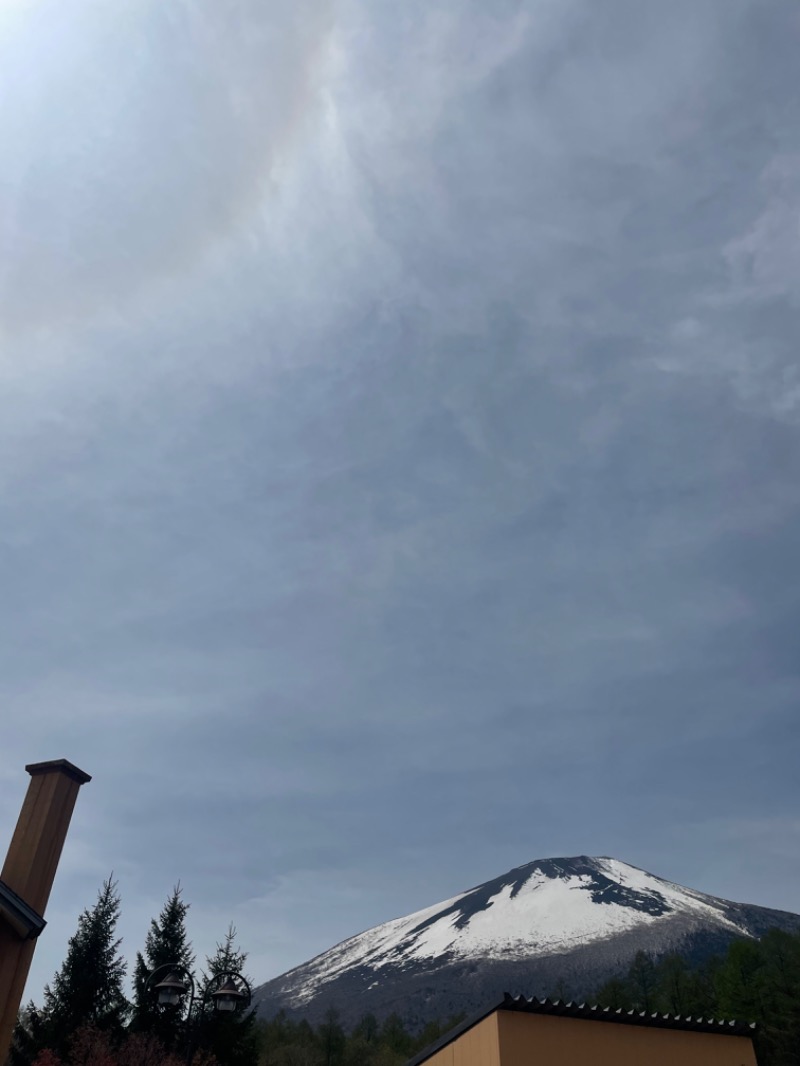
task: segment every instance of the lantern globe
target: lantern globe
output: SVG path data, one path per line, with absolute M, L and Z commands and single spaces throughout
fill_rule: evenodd
M 157 992 L 159 1005 L 177 1006 L 188 989 L 188 985 L 182 980 L 178 974 L 170 971 L 164 979 L 155 986 L 155 991 Z
M 238 988 L 232 977 L 227 977 L 218 990 L 212 994 L 215 1010 L 222 1012 L 231 1012 L 235 1011 L 240 1002 L 247 998 L 245 993 Z

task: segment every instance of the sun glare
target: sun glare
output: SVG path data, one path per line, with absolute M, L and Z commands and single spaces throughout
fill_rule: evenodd
M 27 14 L 30 14 L 36 7 L 40 0 L 0 0 L 0 32 L 4 32 L 9 29 L 13 29 L 16 23 Z

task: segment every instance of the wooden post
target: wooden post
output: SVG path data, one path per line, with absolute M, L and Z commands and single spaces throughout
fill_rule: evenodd
M 90 776 L 64 759 L 25 766 L 31 779 L 0 877 L 1 881 L 39 916 L 43 917 L 80 786 L 91 780 Z M 33 934 L 27 938 L 0 914 L 0 1064 L 5 1063 L 36 943 Z

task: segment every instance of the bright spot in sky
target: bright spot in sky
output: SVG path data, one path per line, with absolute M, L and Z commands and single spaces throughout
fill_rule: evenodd
M 8 25 L 12 25 L 20 16 L 30 12 L 37 4 L 40 0 L 0 0 L 0 29 L 5 29 Z

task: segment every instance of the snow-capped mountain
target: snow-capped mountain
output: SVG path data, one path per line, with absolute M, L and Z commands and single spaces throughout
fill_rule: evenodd
M 477 1009 L 507 991 L 543 995 L 565 987 L 574 995 L 586 994 L 607 977 L 625 967 L 639 948 L 657 955 L 676 950 L 692 958 L 723 948 L 733 938 L 758 936 L 771 926 L 800 931 L 800 916 L 720 899 L 669 882 L 616 859 L 579 857 L 536 860 L 431 907 L 362 932 L 257 989 L 255 997 L 264 1016 L 282 1008 L 315 1021 L 332 1005 L 349 1022 L 369 1011 L 381 1016 L 395 1010 L 411 1023 Z

